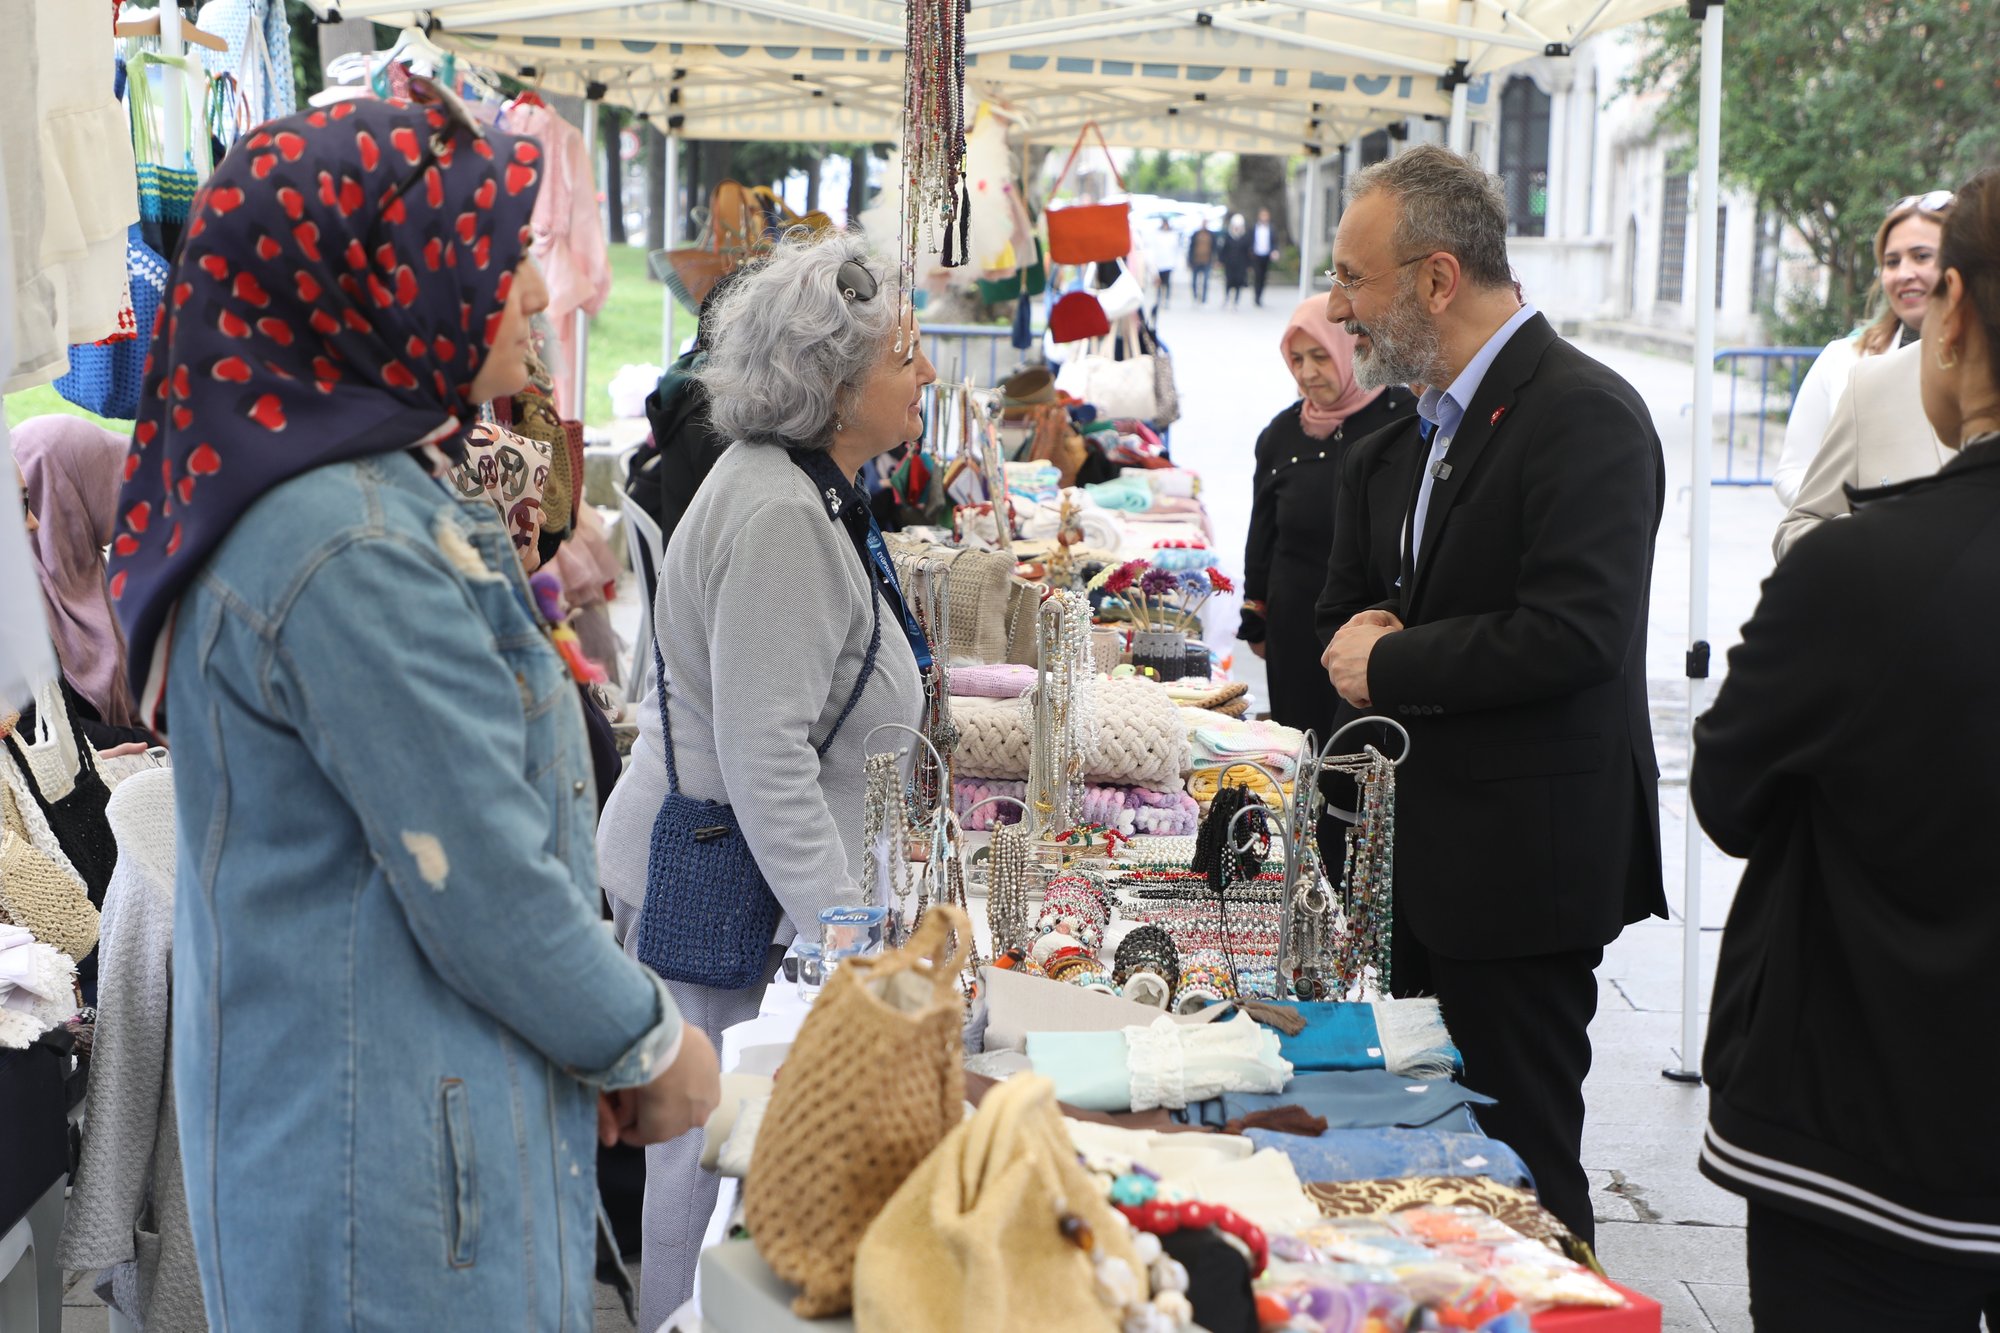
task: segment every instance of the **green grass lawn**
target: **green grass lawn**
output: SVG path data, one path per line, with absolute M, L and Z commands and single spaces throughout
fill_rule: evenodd
M 612 420 L 608 384 L 620 368 L 627 364 L 661 364 L 662 286 L 649 278 L 643 247 L 613 247 L 610 256 L 614 276 L 612 289 L 604 307 L 592 323 L 585 411 L 587 424 L 602 425 Z M 53 387 L 46 386 L 5 396 L 5 417 L 10 426 L 39 415 L 58 413 L 81 416 L 122 432 L 130 432 L 131 422 L 104 420 L 66 402 Z M 694 316 L 676 309 L 675 345 L 693 333 Z

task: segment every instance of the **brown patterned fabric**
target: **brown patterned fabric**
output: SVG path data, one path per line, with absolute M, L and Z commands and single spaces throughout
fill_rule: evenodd
M 1418 1177 L 1304 1184 L 1308 1199 L 1328 1218 L 1390 1213 L 1423 1206 L 1473 1207 L 1495 1218 L 1529 1238 L 1537 1240 L 1601 1276 L 1605 1273 L 1589 1245 L 1575 1236 L 1529 1192 L 1482 1177 Z

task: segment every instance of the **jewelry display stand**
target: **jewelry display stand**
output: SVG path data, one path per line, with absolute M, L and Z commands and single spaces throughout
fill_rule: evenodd
M 1027 798 L 1030 808 L 1028 832 L 1038 860 L 1047 865 L 1059 864 L 1069 849 L 1054 839 L 1081 822 L 1084 779 L 1084 754 L 1091 737 L 1094 720 L 1090 689 L 1095 676 L 1090 637 L 1090 609 L 1086 597 L 1066 590 L 1050 591 L 1037 610 L 1037 681 L 1033 697 L 1033 722 Z
M 1284 820 L 1284 873 L 1278 959 L 1279 987 L 1307 1000 L 1357 998 L 1373 973 L 1373 989 L 1386 996 L 1390 981 L 1389 955 L 1393 916 L 1394 770 L 1410 757 L 1410 737 L 1404 726 L 1384 716 L 1357 717 L 1335 731 L 1322 748 L 1311 730 L 1306 731 Z M 1336 883 L 1326 869 L 1317 844 L 1319 815 L 1322 811 L 1351 826 L 1338 883 L 1338 913 L 1331 895 Z M 1332 754 L 1348 731 L 1370 723 L 1389 728 L 1402 739 L 1401 753 L 1392 761 L 1370 744 L 1357 753 Z M 1319 781 L 1328 769 L 1349 774 L 1363 791 L 1359 810 L 1349 810 L 1324 802 Z

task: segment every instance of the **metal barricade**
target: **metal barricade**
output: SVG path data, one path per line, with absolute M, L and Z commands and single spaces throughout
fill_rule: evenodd
M 970 375 L 976 388 L 995 388 L 1025 356 L 1011 345 L 1012 327 L 1003 325 L 960 325 L 938 324 L 923 326 L 927 354 L 942 383 L 956 383 Z
M 1727 375 L 1728 417 L 1720 435 L 1721 465 L 1712 477 L 1713 484 L 1737 486 L 1767 485 L 1781 449 L 1785 427 L 1802 380 L 1822 349 L 1817 347 L 1764 347 L 1728 349 L 1715 352 L 1714 363 L 1719 375 Z

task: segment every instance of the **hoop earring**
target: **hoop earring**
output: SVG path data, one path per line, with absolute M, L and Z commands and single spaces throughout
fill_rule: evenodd
M 1945 358 L 1943 348 L 1941 344 L 1934 354 L 1937 366 L 1941 370 L 1949 370 L 1955 368 L 1958 363 L 1958 359 L 1955 352 L 1949 362 Z

